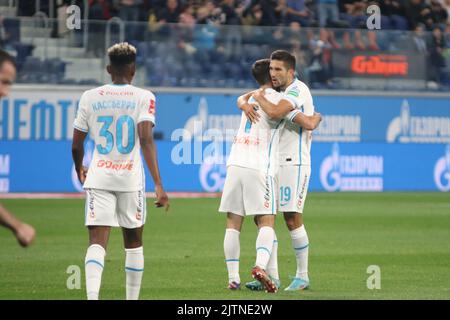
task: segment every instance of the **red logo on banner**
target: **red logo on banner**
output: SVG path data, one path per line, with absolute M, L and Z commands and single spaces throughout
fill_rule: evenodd
M 374 75 L 395 76 L 393 75 L 407 76 L 408 70 L 409 65 L 407 60 L 407 56 L 401 55 L 385 55 L 363 56 L 359 55 L 352 58 L 351 67 L 352 72 L 357 74 Z

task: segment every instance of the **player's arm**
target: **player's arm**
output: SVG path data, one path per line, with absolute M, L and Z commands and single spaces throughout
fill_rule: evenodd
M 11 230 L 14 234 L 21 246 L 26 247 L 33 243 L 36 234 L 35 229 L 31 226 L 21 221 L 11 213 L 7 209 L 0 205 L 0 225 L 1 225 Z
M 320 113 L 315 112 L 312 116 L 308 116 L 306 115 L 302 112 L 298 110 L 295 110 L 293 115 L 290 117 L 290 121 L 302 127 L 307 130 L 313 130 L 317 128 L 322 119 L 322 117 Z
M 73 132 L 72 152 L 72 156 L 78 178 L 81 184 L 84 184 L 87 174 L 87 168 L 83 167 L 84 147 L 84 142 L 88 133 L 75 128 Z
M 248 103 L 250 97 L 258 90 L 254 90 L 242 95 L 238 97 L 237 102 L 238 107 L 244 112 L 248 120 L 249 120 L 253 123 L 256 123 L 259 119 L 259 115 L 255 110 L 253 105 Z
M 262 90 L 257 90 L 257 92 L 253 94 L 253 96 L 263 110 L 270 118 L 275 119 L 280 119 L 286 116 L 290 112 L 295 108 L 292 102 L 286 99 L 282 99 L 276 104 L 272 103 L 266 98 Z
M 156 145 L 155 145 L 153 137 L 153 123 L 150 121 L 142 121 L 138 123 L 138 134 L 142 152 L 145 160 L 153 179 L 155 186 L 155 191 L 157 200 L 155 202 L 156 207 L 165 207 L 166 212 L 169 208 L 169 200 L 167 195 L 163 188 L 158 164 L 157 159 Z

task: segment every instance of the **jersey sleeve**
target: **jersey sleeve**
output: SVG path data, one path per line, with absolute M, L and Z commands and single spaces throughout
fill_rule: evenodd
M 285 120 L 290 122 L 293 123 L 294 123 L 294 118 L 295 118 L 297 114 L 301 113 L 302 112 L 298 109 L 294 109 L 285 116 Z
M 156 99 L 152 92 L 147 91 L 139 107 L 139 113 L 137 121 L 137 123 L 144 121 L 149 121 L 153 123 L 153 125 L 156 125 L 155 121 Z
M 75 120 L 73 125 L 75 129 L 76 129 L 83 132 L 88 132 L 89 128 L 88 121 L 88 105 L 86 95 L 86 91 L 81 97 L 78 104 L 78 108 Z
M 293 88 L 286 91 L 286 92 L 283 98 L 291 102 L 294 106 L 294 108 L 300 109 L 301 111 L 302 106 L 305 104 L 306 100 L 306 98 L 302 95 L 301 95 L 299 90 L 297 88 Z

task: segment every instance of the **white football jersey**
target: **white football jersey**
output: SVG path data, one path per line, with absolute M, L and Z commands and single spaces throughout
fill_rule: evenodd
M 140 151 L 140 144 L 137 129 L 138 122 L 149 121 L 155 124 L 155 95 L 149 91 L 141 89 L 131 85 L 120 85 L 109 84 L 84 92 L 80 100 L 76 118 L 73 126 L 80 131 L 89 132 L 95 143 L 95 148 L 85 183 L 84 188 L 100 189 L 113 191 L 130 192 L 142 190 L 144 183 L 144 171 Z
M 312 131 L 306 130 L 298 125 L 293 123 L 290 121 L 286 121 L 286 124 L 280 134 L 279 150 L 280 156 L 279 161 L 280 165 L 311 165 L 310 155 L 310 151 L 312 139 Z M 297 110 L 299 110 L 308 116 L 314 115 L 314 108 L 312 96 L 308 87 L 304 83 L 297 79 L 295 79 L 293 83 L 287 87 L 283 94 L 283 99 L 289 100 Z
M 278 166 L 278 155 L 279 133 L 285 122 L 284 119 L 278 120 L 271 120 L 265 112 L 259 106 L 257 112 L 260 116 L 259 121 L 255 123 L 251 123 L 247 118 L 243 111 L 239 128 L 232 145 L 229 157 L 227 162 L 227 166 L 233 165 L 248 168 L 255 169 L 272 176 L 276 174 Z M 265 91 L 265 98 L 276 105 L 283 97 L 283 95 L 268 87 Z M 251 96 L 248 103 L 257 104 L 256 100 Z

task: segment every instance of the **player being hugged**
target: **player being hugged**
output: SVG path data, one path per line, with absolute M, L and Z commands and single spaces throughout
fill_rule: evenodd
M 312 139 L 312 133 L 311 128 L 297 125 L 288 121 L 280 133 L 279 154 L 279 168 L 277 176 L 279 187 L 279 192 L 278 210 L 284 213 L 284 218 L 292 239 L 292 245 L 296 255 L 297 267 L 296 275 L 289 286 L 284 290 L 289 291 L 305 290 L 311 284 L 308 275 L 308 262 L 309 242 L 302 216 L 311 174 L 311 160 L 310 154 Z M 285 50 L 277 50 L 272 53 L 270 59 L 270 75 L 273 87 L 283 93 L 283 98 L 278 103 L 274 103 L 267 95 L 260 91 L 253 95 L 257 102 L 266 113 L 276 117 L 287 114 L 293 107 L 299 114 L 309 116 L 315 114 L 314 109 L 313 99 L 309 89 L 306 84 L 295 78 L 295 57 Z M 239 107 L 252 117 L 253 112 L 251 102 L 246 95 L 240 97 Z M 254 282 L 247 284 L 256 290 L 261 290 L 262 286 Z
M 152 92 L 131 85 L 135 72 L 136 48 L 126 42 L 116 44 L 107 50 L 110 62 L 106 69 L 111 76 L 112 83 L 84 92 L 80 100 L 74 127 L 72 153 L 78 177 L 86 192 L 85 223 L 89 232 L 89 245 L 85 259 L 86 286 L 88 300 L 98 299 L 107 245 L 111 227 L 122 227 L 126 257 L 125 266 L 126 278 L 126 299 L 131 300 L 138 299 L 144 267 L 142 236 L 146 215 L 145 179 L 141 151 L 152 176 L 155 186 L 156 198 L 155 205 L 168 210 L 169 204 L 168 198 L 162 186 L 157 159 L 156 149 L 153 139 L 153 127 L 155 123 L 155 97 Z M 83 144 L 88 132 L 95 142 L 95 148 L 92 161 L 88 170 L 82 166 L 84 151 Z
M 252 273 L 252 277 L 258 280 L 268 292 L 277 292 L 279 285 L 279 279 L 278 274 L 271 274 L 270 260 L 273 255 L 276 244 L 276 236 L 273 228 L 277 209 L 276 198 L 277 185 L 274 180 L 278 167 L 278 145 L 280 129 L 285 125 L 285 115 L 273 117 L 260 109 L 250 92 L 249 98 L 255 115 L 259 120 L 254 122 L 247 118 L 246 113 L 242 113 L 240 125 L 232 146 L 227 163 L 227 173 L 220 205 L 219 212 L 227 212 L 227 224 L 224 241 L 224 250 L 229 280 L 228 288 L 234 290 L 240 288 L 239 262 L 240 256 L 240 233 L 244 217 L 249 215 L 253 215 L 259 230 L 256 242 L 256 261 Z M 252 67 L 252 73 L 268 100 L 277 105 L 284 95 L 273 90 L 269 73 L 270 59 L 257 60 Z M 291 107 L 287 117 L 302 124 L 309 125 L 313 128 L 320 122 L 320 116 L 307 117 Z

